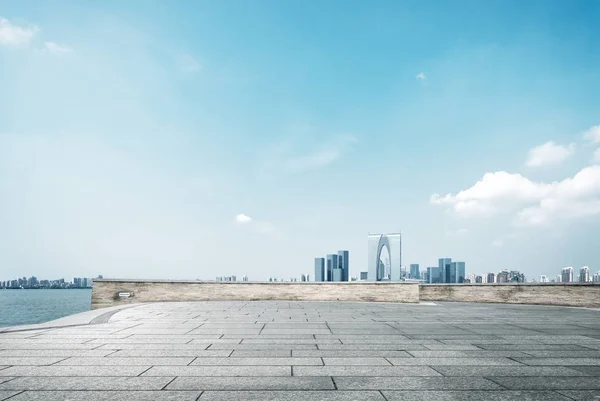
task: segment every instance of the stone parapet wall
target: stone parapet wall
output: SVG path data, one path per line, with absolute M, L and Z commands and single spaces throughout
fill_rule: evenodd
M 575 283 L 565 284 L 514 284 L 420 284 L 420 301 L 479 302 L 554 305 L 600 308 L 600 284 L 579 284 Z
M 94 279 L 92 295 L 92 309 L 121 305 L 130 303 L 176 301 L 244 301 L 267 300 L 294 301 L 343 301 L 366 302 L 416 303 L 423 301 L 474 302 L 555 305 L 600 308 L 600 285 L 596 284 L 427 284 L 396 282 L 348 282 L 328 283 L 302 282 L 292 283 L 270 282 L 218 282 L 150 280 Z
M 247 282 L 213 282 L 191 281 L 93 279 L 92 309 L 95 309 L 129 303 L 175 301 L 243 301 L 266 300 L 297 301 L 339 301 L 372 302 L 419 303 L 419 283 L 376 283 L 354 282 L 325 283 L 305 282 L 292 283 L 274 282 L 263 283 Z

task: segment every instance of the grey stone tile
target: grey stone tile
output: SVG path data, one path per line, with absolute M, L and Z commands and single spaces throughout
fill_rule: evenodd
M 462 358 L 466 357 L 477 358 L 487 358 L 516 357 L 527 357 L 527 355 L 520 351 L 498 351 L 476 350 L 448 351 L 437 350 L 435 351 L 408 351 L 408 353 L 417 358 Z
M 0 384 L 10 381 L 16 378 L 14 377 L 4 376 L 6 377 L 0 377 Z
M 308 339 L 242 339 L 242 344 L 268 344 L 266 345 L 275 344 L 315 344 L 319 345 L 332 344 L 341 344 L 341 342 L 337 339 L 322 340 Z
M 320 357 L 343 358 L 368 357 L 374 358 L 381 357 L 405 357 L 410 358 L 414 357 L 406 351 L 382 350 L 305 350 L 293 350 L 291 354 L 295 357 Z
M 37 366 L 50 365 L 60 361 L 67 357 L 6 357 L 2 357 L 1 360 L 3 365 L 15 366 L 16 365 L 26 365 Z
M 150 350 L 146 349 L 144 350 L 117 350 L 119 351 L 109 350 L 111 354 L 106 358 L 120 358 L 139 357 L 143 358 L 168 357 L 193 357 L 202 358 L 207 357 L 211 358 L 220 357 L 227 357 L 231 354 L 233 350 L 210 350 L 188 349 Z
M 207 391 L 202 396 L 201 401 L 229 401 L 233 400 L 256 401 L 385 401 L 385 398 L 377 391 L 243 391 Z
M 170 390 L 225 390 L 229 391 L 240 390 L 334 390 L 334 386 L 330 377 L 178 377 L 166 387 Z
M 600 389 L 600 377 L 591 377 L 583 376 L 581 377 L 554 377 L 550 380 L 546 377 L 496 377 L 490 378 L 495 382 L 508 389 L 521 390 L 567 390 L 574 389 L 595 390 Z
M 25 390 L 29 391 L 42 390 L 148 390 L 160 390 L 168 384 L 174 377 L 20 377 L 8 382 L 0 384 L 0 390 Z
M 600 366 L 600 358 L 516 358 L 514 359 L 520 362 L 532 366 Z
M 443 366 L 455 365 L 472 366 L 523 366 L 519 363 L 507 358 L 476 358 L 470 357 L 472 358 L 387 358 L 393 365 L 402 366 L 414 365 Z
M 388 401 L 568 401 L 569 399 L 557 393 L 550 391 L 450 391 L 382 391 Z
M 90 350 L 97 347 L 99 345 L 95 344 L 59 343 L 43 343 L 35 344 L 37 343 L 17 344 L 8 344 L 0 343 L 0 350 L 37 350 L 35 351 L 52 349 L 54 350 L 67 349 L 71 350 L 76 349 Z
M 424 349 L 435 350 L 453 351 L 466 350 L 470 350 L 475 351 L 484 349 L 471 344 L 439 344 L 427 344 L 422 346 L 426 348 Z
M 193 361 L 190 366 L 269 366 L 287 366 L 296 365 L 300 366 L 304 365 L 313 366 L 323 366 L 323 361 L 319 358 L 301 358 L 285 357 L 271 358 L 263 357 L 259 358 L 245 357 L 239 358 L 234 356 L 227 358 L 199 358 Z
M 135 343 L 130 344 L 108 344 L 100 345 L 96 344 L 96 349 L 103 350 L 181 350 L 179 349 L 188 350 L 204 350 L 208 348 L 213 348 L 213 345 L 211 343 L 203 344 L 155 344 Z M 219 349 L 228 349 L 231 351 L 234 347 L 227 347 L 226 344 L 218 344 L 220 345 L 225 345 Z
M 558 390 L 556 392 L 564 395 L 568 397 L 572 400 L 576 400 L 595 401 L 600 400 L 600 390 Z
M 292 357 L 292 350 L 288 349 L 266 350 L 250 350 L 242 349 L 244 350 L 237 349 L 235 350 L 230 350 L 230 352 L 234 352 L 229 356 L 234 357 Z
M 561 351 L 581 351 L 590 350 L 576 344 L 565 345 L 543 344 L 511 344 L 508 342 L 504 344 L 476 344 L 480 349 L 493 350 L 521 351 L 525 352 L 535 350 L 545 350 L 550 351 L 554 350 Z
M 374 357 L 370 358 L 366 357 L 342 358 L 327 357 L 323 358 L 324 364 L 327 365 L 349 366 L 356 365 L 362 365 L 385 366 L 389 366 L 392 364 L 382 357 Z
M 10 391 L 0 390 L 0 401 L 6 400 L 6 399 L 10 398 L 19 393 L 19 391 Z
M 252 376 L 256 377 L 263 376 L 291 376 L 291 366 L 154 366 L 143 374 L 143 376 Z
M 514 376 L 518 377 L 525 376 L 581 376 L 586 374 L 571 368 L 558 366 L 554 367 L 540 366 L 435 366 L 435 370 L 446 376 L 460 376 L 469 377 L 484 376 L 488 377 L 505 376 Z
M 215 344 L 211 345 L 209 349 L 232 349 L 239 350 L 237 349 L 250 350 L 278 350 L 312 349 L 317 349 L 316 345 L 312 344 L 243 344 Z
M 375 366 L 324 366 L 318 367 L 298 366 L 294 366 L 294 377 L 301 376 L 378 376 L 382 377 L 387 376 L 442 376 L 435 370 L 426 366 Z
M 10 367 L 8 366 L 0 366 L 0 370 Z
M 576 370 L 583 373 L 591 376 L 595 376 L 600 377 L 600 366 L 569 366 L 570 369 Z
M 163 401 L 196 401 L 201 393 L 198 391 L 114 391 L 27 391 L 11 399 L 13 401 L 146 401 L 150 400 Z
M 338 389 L 343 390 L 498 390 L 503 389 L 499 385 L 483 378 L 479 377 L 472 377 L 468 378 L 458 377 L 334 377 Z
M 320 350 L 396 350 L 398 351 L 416 349 L 424 349 L 422 344 L 418 344 L 326 344 L 318 346 Z
M 524 357 L 529 357 L 556 358 L 600 358 L 600 351 L 589 350 L 585 351 L 560 351 L 550 350 L 552 351 L 544 350 L 539 351 L 535 350 L 522 351 L 528 355 Z
M 78 376 L 137 376 L 149 368 L 151 365 L 145 366 L 60 366 L 54 365 L 52 366 L 14 366 L 0 371 L 0 376 L 31 376 L 35 377 L 46 376 L 67 376 L 71 377 Z
M 67 349 L 53 350 L 21 350 L 9 349 L 0 351 L 0 361 L 3 361 L 5 357 L 60 357 L 59 359 L 75 356 L 80 357 L 103 357 L 114 352 L 113 350 L 77 350 L 79 349 L 71 350 Z
M 85 358 L 74 357 L 63 360 L 54 366 L 147 366 L 166 365 L 185 366 L 192 362 L 195 358 L 191 357 L 115 357 L 93 358 Z

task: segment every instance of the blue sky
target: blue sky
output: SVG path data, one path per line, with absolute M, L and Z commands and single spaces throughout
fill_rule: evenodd
M 403 264 L 436 265 L 438 256 L 465 260 L 468 272 L 481 273 L 515 267 L 529 276 L 557 275 L 562 267 L 589 265 L 592 271 L 600 270 L 600 150 L 600 27 L 600 3 L 593 1 L 450 1 L 444 2 L 284 1 L 97 1 L 0 1 L 0 271 L 5 280 L 17 275 L 194 278 L 249 274 L 251 280 L 313 272 L 313 257 L 343 249 L 350 250 L 352 276 L 367 268 L 367 233 L 403 231 Z

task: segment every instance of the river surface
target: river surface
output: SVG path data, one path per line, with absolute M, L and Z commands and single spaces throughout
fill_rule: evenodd
M 45 322 L 73 314 L 90 310 L 91 302 L 91 289 L 42 289 L 38 290 L 34 289 L 30 290 L 21 289 L 17 290 L 4 290 L 0 289 L 0 327 L 28 324 L 33 324 Z

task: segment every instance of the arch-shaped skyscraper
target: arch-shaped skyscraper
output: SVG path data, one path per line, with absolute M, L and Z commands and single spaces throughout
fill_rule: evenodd
M 401 233 L 391 233 L 389 234 L 369 234 L 368 239 L 368 272 L 367 281 L 379 281 L 386 280 L 399 281 L 401 278 Z M 387 248 L 387 252 L 389 259 L 389 266 L 383 272 L 378 268 L 380 263 L 381 255 L 384 247 Z

